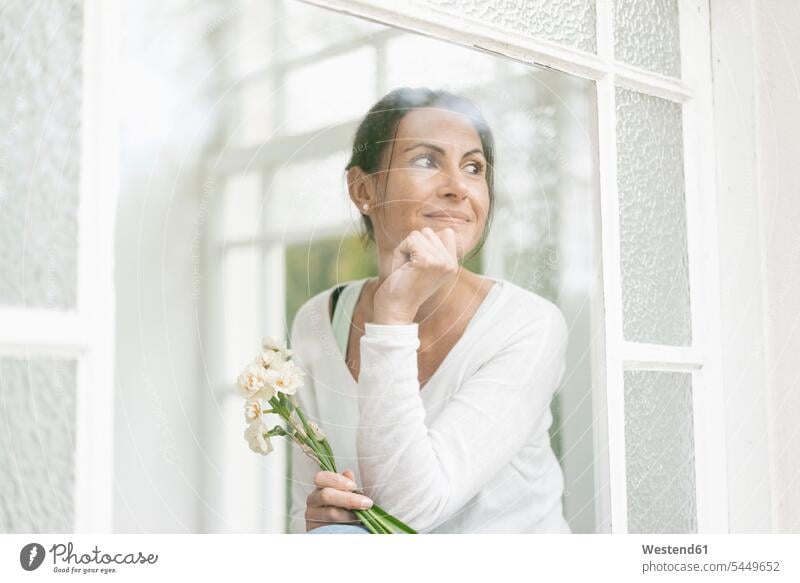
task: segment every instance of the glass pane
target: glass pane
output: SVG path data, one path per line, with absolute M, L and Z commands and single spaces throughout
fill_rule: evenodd
M 220 11 L 209 28 L 208 35 L 212 35 L 215 27 L 222 29 L 228 37 L 222 41 L 228 43 L 231 50 L 224 60 L 224 66 L 230 69 L 231 79 L 239 79 L 262 72 L 269 66 L 275 64 L 282 48 L 280 34 L 284 25 L 280 3 L 274 0 L 266 2 L 262 0 L 239 0 L 219 5 Z M 204 8 L 209 9 L 213 4 L 207 3 Z
M 615 55 L 617 60 L 661 74 L 676 77 L 681 76 L 678 0 L 615 0 Z
M 77 1 L 48 1 L 36 3 L 16 0 L 4 3 L 0 20 L 0 53 L 3 63 L 0 69 L 0 304 L 55 309 L 73 309 L 76 305 L 77 283 L 77 243 L 80 152 L 82 3 Z
M 692 385 L 690 373 L 638 371 L 625 371 L 625 428 L 628 511 L 628 532 L 637 534 L 654 533 L 696 533 L 696 491 L 695 484 Z
M 261 191 L 261 176 L 257 173 L 247 173 L 233 176 L 227 179 L 224 190 L 222 200 L 220 231 L 217 235 L 221 241 L 251 240 L 260 235 L 261 219 L 264 201 Z
M 523 34 L 534 38 L 547 40 L 567 45 L 589 52 L 596 51 L 596 16 L 594 0 L 423 0 L 421 3 L 452 14 Z
M 355 228 L 360 216 L 349 197 L 347 189 L 345 169 L 350 153 L 346 151 L 323 158 L 285 165 L 278 170 L 269 189 L 268 196 L 272 201 L 268 212 L 270 216 L 266 226 L 275 233 L 282 234 L 328 227 L 335 225 L 340 226 L 352 223 Z
M 65 533 L 74 531 L 75 434 L 76 362 L 38 358 L 29 360 L 0 357 L 0 397 L 3 403 L 0 420 L 0 533 Z
M 497 78 L 498 58 L 476 51 L 466 55 L 463 47 L 417 35 L 406 34 L 387 41 L 386 50 L 387 76 L 386 81 L 388 87 L 410 86 L 428 86 L 456 91 L 490 83 Z
M 301 68 L 292 70 L 286 77 L 285 88 L 285 120 L 279 131 L 290 134 L 317 129 L 350 120 L 360 120 L 376 99 L 375 92 L 375 51 L 369 46 L 342 55 L 319 61 Z
M 558 180 L 560 160 L 557 155 L 559 148 L 558 141 L 563 137 L 556 132 L 557 120 L 557 109 L 554 105 L 540 102 L 527 108 L 506 108 L 499 117 L 496 133 L 506 136 L 503 143 L 498 144 L 498 172 L 502 186 L 502 196 L 497 207 L 497 225 L 503 225 L 503 272 L 509 280 L 555 302 L 558 298 L 558 258 L 557 250 L 559 229 Z
M 617 111 L 618 180 L 620 209 L 621 262 L 624 338 L 630 341 L 672 345 L 690 345 L 691 330 L 681 112 L 681 105 L 666 100 L 617 88 Z
M 362 19 L 304 4 L 295 0 L 282 1 L 283 16 L 282 21 L 283 39 L 282 46 L 278 48 L 281 60 L 313 54 L 322 53 L 327 49 L 345 43 L 362 46 L 363 41 L 353 43 L 354 39 L 369 38 L 389 29 L 384 26 Z
M 260 302 L 265 301 L 264 295 L 267 290 L 261 283 L 261 253 L 257 247 L 248 245 L 227 249 L 224 256 L 221 278 L 223 283 L 223 316 L 224 360 L 222 368 L 223 382 L 234 383 L 244 364 L 253 356 L 257 354 L 260 346 L 261 317 Z
M 237 108 L 238 122 L 233 129 L 234 133 L 233 139 L 237 145 L 245 147 L 262 144 L 272 137 L 276 129 L 274 110 L 277 97 L 272 78 L 266 77 L 249 81 L 242 86 L 238 93 L 239 102 Z

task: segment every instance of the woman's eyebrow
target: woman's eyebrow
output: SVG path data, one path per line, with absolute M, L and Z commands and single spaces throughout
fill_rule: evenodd
M 406 152 L 419 147 L 425 147 L 433 150 L 443 155 L 445 154 L 445 150 L 438 146 L 430 143 L 420 142 L 411 145 L 405 148 L 402 152 Z M 467 152 L 462 155 L 462 159 L 472 154 L 476 153 L 480 154 L 485 157 L 483 150 L 479 146 Z
M 406 152 L 419 147 L 425 147 L 433 150 L 443 155 L 445 154 L 445 150 L 439 146 L 429 143 L 420 142 L 407 147 L 402 152 Z

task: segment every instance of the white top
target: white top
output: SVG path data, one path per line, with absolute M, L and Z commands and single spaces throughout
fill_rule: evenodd
M 337 345 L 329 315 L 330 288 L 309 299 L 296 314 L 290 339 L 295 362 L 306 371 L 305 384 L 296 394 L 301 406 L 324 429 L 335 454 L 338 470 L 352 469 L 359 487 L 381 507 L 422 533 L 570 533 L 562 511 L 563 473 L 551 448 L 548 431 L 552 421 L 550 402 L 564 374 L 568 329 L 560 310 L 549 301 L 510 282 L 489 277 L 496 282 L 461 337 L 420 392 L 418 378 L 418 324 L 398 325 L 366 324 L 361 344 L 359 381 L 354 380 Z M 291 533 L 305 533 L 305 503 L 319 467 L 293 446 Z
M 370 278 L 365 278 L 344 285 L 334 309 L 332 320 L 332 331 L 343 359 L 346 359 L 353 313 L 364 285 Z M 480 319 L 480 314 L 492 304 L 495 296 L 502 287 L 501 283 L 495 282 L 486 297 L 467 324 L 465 330 L 470 328 L 474 323 Z

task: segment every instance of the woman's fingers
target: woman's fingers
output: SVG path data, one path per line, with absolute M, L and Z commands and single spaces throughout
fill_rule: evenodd
M 333 506 L 352 510 L 357 509 L 365 509 L 372 506 L 372 502 L 368 497 L 353 493 L 344 491 L 329 487 L 315 489 L 309 496 L 307 500 L 308 505 L 319 507 L 324 506 Z
M 457 262 L 458 256 L 458 245 L 456 231 L 452 228 L 448 227 L 437 234 L 448 252 L 449 256 L 455 258 Z
M 440 231 L 435 231 L 429 227 L 425 227 L 421 232 L 430 243 L 430 247 L 433 251 L 435 255 L 437 264 L 449 271 L 458 268 L 458 263 L 457 248 L 454 229 L 448 227 Z
M 320 471 L 315 475 L 314 484 L 319 488 L 323 488 L 327 487 L 336 488 L 342 490 L 352 490 L 356 488 L 355 481 L 350 477 L 328 471 Z
M 361 522 L 352 511 L 335 507 L 320 507 L 313 508 L 307 513 L 306 520 L 308 525 L 307 530 L 326 524 L 355 523 Z

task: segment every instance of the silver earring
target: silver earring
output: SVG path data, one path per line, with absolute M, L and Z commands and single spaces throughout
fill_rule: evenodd
M 368 210 L 369 206 L 367 203 L 364 203 L 362 206 L 362 207 L 365 211 Z

